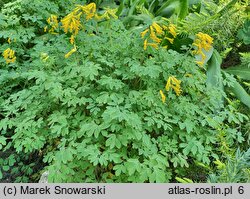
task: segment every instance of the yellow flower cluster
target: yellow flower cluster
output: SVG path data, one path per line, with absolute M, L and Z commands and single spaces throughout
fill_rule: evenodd
M 73 44 L 74 44 L 74 48 L 69 51 L 65 56 L 65 58 L 68 58 L 72 53 L 76 52 L 75 38 L 79 31 L 82 26 L 81 23 L 81 16 L 83 15 L 87 21 L 93 18 L 98 19 L 96 20 L 104 19 L 102 18 L 110 19 L 110 16 L 115 18 L 119 18 L 114 14 L 117 12 L 117 9 L 112 9 L 106 8 L 104 14 L 100 16 L 96 14 L 96 5 L 95 3 L 91 3 L 87 5 L 77 5 L 75 9 L 61 20 L 63 30 L 66 33 L 70 32 L 72 34 L 70 38 L 70 43 Z
M 65 53 L 65 58 L 67 58 L 73 54 L 73 53 L 77 51 L 77 49 L 75 45 L 74 44 L 74 48 L 70 50 L 66 55 Z
M 174 40 L 174 39 L 177 35 L 176 28 L 173 24 L 170 24 L 168 27 L 164 25 L 162 27 L 158 24 L 155 22 L 154 21 L 150 27 L 141 32 L 141 36 L 143 39 L 148 32 L 150 37 L 150 38 L 153 42 L 148 43 L 148 39 L 145 39 L 144 42 L 144 50 L 146 50 L 148 46 L 151 46 L 157 49 L 159 45 L 162 41 L 164 39 L 168 40 L 172 45 Z M 169 38 L 165 32 L 165 31 L 170 32 L 168 33 L 172 36 L 170 37 Z M 163 46 L 166 48 L 167 48 L 167 46 Z
M 212 48 L 213 40 L 213 38 L 206 34 L 199 32 L 200 33 L 196 34 L 196 38 L 193 44 L 195 47 L 196 45 L 196 51 L 195 49 L 194 54 L 199 55 L 201 55 L 201 59 L 200 61 L 196 61 L 197 64 L 201 66 L 204 64 L 206 57 L 206 56 L 203 50 L 208 51 Z
M 177 34 L 176 30 L 177 32 L 177 30 L 174 24 L 170 24 L 169 27 L 164 27 L 169 30 L 170 34 L 175 38 L 176 38 Z
M 9 48 L 5 50 L 2 54 L 7 64 L 12 63 L 14 63 L 16 59 L 15 55 L 15 51 L 10 49 L 11 48 Z
M 80 19 L 80 18 L 82 14 L 82 12 L 78 13 L 77 13 L 73 11 L 61 20 L 63 29 L 64 29 L 64 32 L 67 33 L 69 32 L 73 34 L 73 35 L 77 35 L 81 26 Z
M 70 33 L 72 34 L 70 38 L 70 43 L 73 44 L 75 43 L 75 37 L 78 33 L 81 27 L 81 15 L 85 15 L 87 21 L 95 16 L 96 9 L 96 5 L 95 3 L 91 3 L 87 5 L 77 5 L 75 9 L 61 20 L 62 26 L 65 33 L 71 32 Z M 76 51 L 76 47 L 74 44 L 74 48 L 70 50 L 66 55 L 65 53 L 65 58 L 67 58 Z
M 96 14 L 95 17 L 97 20 L 105 19 L 109 20 L 111 16 L 112 17 L 116 19 L 119 17 L 116 16 L 116 12 L 119 10 L 117 8 L 113 9 L 107 8 L 105 8 L 105 12 L 100 16 Z
M 51 27 L 48 32 L 52 34 L 58 34 L 54 31 L 58 28 L 58 20 L 56 15 L 51 15 L 47 20 L 47 22 L 50 26 Z M 44 28 L 44 32 L 47 32 L 48 26 L 45 26 Z
M 166 99 L 166 97 L 163 92 L 164 91 L 160 90 L 160 94 L 162 99 L 162 102 L 165 103 Z
M 160 39 L 162 36 L 164 32 L 161 26 L 159 25 L 155 22 L 153 22 L 151 26 L 142 32 L 141 33 L 141 37 L 144 38 L 147 33 L 150 32 L 150 38 L 154 41 L 151 43 L 149 43 L 147 38 L 146 40 L 145 38 L 144 42 L 144 50 L 146 50 L 148 46 L 151 46 L 157 49 L 158 47 L 158 46 L 162 40 L 163 39 Z
M 65 17 L 61 20 L 63 29 L 65 33 L 70 32 L 74 35 L 77 35 L 79 30 L 81 26 L 80 18 L 82 14 L 84 14 L 86 18 L 86 20 L 88 20 L 94 17 L 96 12 L 96 5 L 95 3 L 91 3 L 87 5 L 77 5 L 75 9 Z
M 182 91 L 180 86 L 181 82 L 181 81 L 177 79 L 173 76 L 171 76 L 170 78 L 169 76 L 167 83 L 165 87 L 166 91 L 169 91 L 171 87 L 173 89 L 174 89 L 175 92 L 178 97 Z
M 86 17 L 86 20 L 88 20 L 94 17 L 96 13 L 96 5 L 95 3 L 91 3 L 89 4 L 84 6 L 82 5 L 78 5 L 76 9 L 77 10 L 81 10 L 85 13 Z
M 180 84 L 181 84 L 181 81 L 174 77 L 175 76 L 170 76 L 168 79 L 165 87 L 166 91 L 169 91 L 171 87 L 175 92 L 178 97 L 181 93 L 182 92 Z M 166 99 L 166 97 L 163 92 L 164 91 L 160 90 L 160 94 L 162 99 L 162 102 L 165 103 Z

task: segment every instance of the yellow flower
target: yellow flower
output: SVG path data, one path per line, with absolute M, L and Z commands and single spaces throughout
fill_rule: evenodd
M 69 14 L 61 20 L 63 29 L 66 34 L 68 31 L 74 34 L 75 35 L 77 35 L 81 26 L 80 21 L 80 17 L 82 14 L 82 12 L 81 12 L 77 14 L 76 14 L 73 12 Z
M 11 43 L 11 39 L 9 37 L 8 40 L 7 40 L 9 44 Z
M 146 50 L 147 46 L 151 46 L 154 48 L 158 49 L 159 45 L 162 41 L 163 38 L 169 41 L 172 45 L 177 34 L 175 30 L 176 30 L 176 27 L 172 24 L 168 27 L 164 25 L 161 26 L 155 22 L 153 22 L 152 25 L 148 26 L 150 27 L 141 32 L 141 37 L 144 38 L 147 33 L 150 32 L 149 36 L 151 41 L 152 39 L 153 41 L 152 43 L 148 43 L 148 37 L 145 41 L 144 39 L 144 50 Z M 165 34 L 165 30 L 169 30 L 170 34 L 174 36 L 174 38 L 166 37 L 164 38 Z M 169 47 L 166 45 L 162 47 L 165 48 Z
M 201 68 L 203 66 L 204 62 L 205 61 L 195 61 L 195 63 L 199 65 Z
M 71 35 L 70 39 L 70 43 L 73 44 L 74 44 L 75 39 L 74 35 Z
M 165 30 L 168 30 L 168 27 L 164 25 L 161 27 Z
M 117 8 L 113 9 L 107 8 L 105 8 L 105 12 L 102 14 L 104 15 L 98 16 L 96 13 L 95 18 L 98 20 L 102 20 L 100 19 L 106 18 L 107 20 L 111 18 L 109 17 L 113 17 L 114 19 L 118 19 L 118 15 L 117 17 L 116 12 L 119 10 Z
M 156 49 L 158 49 L 158 44 L 156 43 L 148 43 L 148 41 L 146 38 L 144 41 L 144 50 L 146 50 L 148 45 L 149 46 L 150 46 Z
M 62 26 L 63 29 L 65 33 L 69 33 L 68 32 L 72 33 L 71 37 L 70 38 L 70 43 L 73 44 L 75 43 L 75 37 L 78 33 L 81 27 L 82 27 L 81 22 L 81 16 L 84 15 L 86 19 L 87 20 L 88 20 L 96 16 L 96 5 L 95 3 L 91 3 L 87 5 L 76 5 L 75 9 L 61 20 Z M 70 56 L 73 53 L 70 53 L 71 51 L 65 55 L 66 58 Z M 109 11 L 109 14 L 113 15 L 113 12 Z M 75 48 L 71 49 L 74 51 Z M 50 18 L 49 20 L 51 20 Z
M 165 103 L 166 99 L 166 97 L 161 89 L 160 92 L 161 98 L 163 103 Z
M 173 44 L 174 40 L 173 38 L 166 37 L 167 40 L 172 44 Z
M 168 78 L 167 83 L 165 87 L 166 91 L 169 91 L 171 87 L 175 92 L 178 97 L 182 91 L 180 86 L 181 82 L 181 81 L 177 79 L 173 76 L 172 76 Z
M 204 64 L 206 57 L 205 52 L 204 54 L 203 50 L 208 51 L 212 48 L 213 38 L 206 34 L 199 32 L 200 33 L 196 34 L 196 39 L 194 41 L 193 45 L 196 46 L 196 50 L 194 50 L 194 54 L 199 55 L 201 55 L 201 60 L 195 62 L 199 65 L 202 66 Z
M 144 38 L 146 34 L 149 30 L 148 28 L 146 29 L 142 32 L 141 33 L 141 37 Z
M 70 50 L 66 55 L 65 53 L 65 58 L 67 58 L 73 54 L 75 51 L 76 53 L 77 48 L 76 50 L 76 46 L 74 46 L 74 48 Z
M 169 91 L 171 87 L 171 77 L 169 77 L 167 81 L 167 83 L 165 87 L 166 91 Z
M 147 46 L 150 46 L 156 49 L 158 49 L 158 44 L 156 43 L 147 43 Z
M 7 64 L 12 63 L 14 63 L 16 59 L 15 55 L 15 51 L 10 49 L 11 48 L 9 48 L 5 50 L 2 54 Z
M 77 5 L 77 8 L 73 11 L 76 13 L 80 10 L 82 10 L 86 16 L 86 20 L 88 20 L 94 17 L 96 12 L 96 5 L 95 3 L 91 3 L 87 5 L 82 6 L 84 5 Z
M 148 49 L 147 48 L 147 39 L 145 39 L 144 42 L 144 50 Z
M 171 35 L 175 38 L 177 35 L 176 30 L 176 26 L 174 24 L 170 24 L 168 28 Z
M 112 9 L 107 8 L 106 10 L 107 14 L 111 16 L 115 19 L 118 19 L 118 15 L 117 17 L 116 13 L 118 10 L 118 8 Z
M 150 26 L 150 38 L 157 43 L 160 43 L 161 42 L 161 38 L 160 40 L 156 35 L 154 31 L 153 26 Z
M 156 33 L 161 35 L 162 33 L 163 35 L 163 31 L 162 27 L 155 22 L 154 23 L 153 21 L 152 26 L 156 31 Z
M 59 25 L 58 24 L 58 20 L 56 15 L 51 15 L 47 20 L 47 22 L 50 26 L 51 28 L 49 30 L 50 33 L 55 34 L 55 30 L 57 29 Z M 48 27 L 46 25 L 44 28 L 44 32 L 46 32 Z

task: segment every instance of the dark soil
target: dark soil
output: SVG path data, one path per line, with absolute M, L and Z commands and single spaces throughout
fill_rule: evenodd
M 226 68 L 236 66 L 240 64 L 241 63 L 240 59 L 240 55 L 239 52 L 250 52 L 250 45 L 244 45 L 244 44 L 238 47 L 236 45 L 231 52 L 230 50 L 230 52 L 227 56 L 223 61 L 221 66 L 222 68 Z
M 29 183 L 39 182 L 38 181 L 40 176 L 39 171 L 41 171 L 46 165 L 43 163 L 42 158 L 38 153 L 31 153 L 27 158 L 27 154 L 23 154 L 18 153 L 14 150 L 8 149 L 10 150 L 8 150 L 4 152 L 0 151 L 0 158 L 4 160 L 8 158 L 11 154 L 14 154 L 16 161 L 16 163 L 7 171 L 3 171 L 2 169 L 3 177 L 1 180 L 0 178 L 0 183 L 14 183 L 18 176 L 19 177 L 25 177 L 27 178 Z M 26 172 L 28 168 L 32 169 L 32 173 L 31 174 L 27 174 Z M 17 172 L 14 172 L 14 167 Z

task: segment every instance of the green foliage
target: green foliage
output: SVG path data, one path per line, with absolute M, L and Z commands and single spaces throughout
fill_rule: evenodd
M 250 96 L 240 84 L 236 81 L 235 81 L 233 85 L 230 87 L 229 87 L 233 93 L 234 93 L 237 98 L 241 100 L 241 102 L 248 106 L 250 109 Z
M 35 37 L 43 34 L 43 29 L 47 24 L 46 20 L 51 14 L 55 14 L 59 15 L 64 16 L 68 9 L 72 9 L 75 3 L 79 2 L 75 0 L 57 1 L 59 0 L 33 0 L 35 1 L 27 0 L 13 0 L 13 1 L 6 3 L 1 10 L 0 17 L 0 43 L 3 44 L 9 38 L 14 42 L 16 47 L 22 47 L 19 45 L 25 45 L 26 48 L 29 48 L 33 43 Z M 25 54 L 24 47 L 22 54 L 25 58 L 27 55 Z M 67 5 L 67 10 L 65 10 L 65 5 Z
M 215 49 L 210 60 L 209 61 L 207 68 L 207 83 L 215 87 L 219 87 L 219 88 L 223 89 L 222 78 L 221 74 L 221 70 L 220 65 L 221 67 L 222 60 L 219 54 Z
M 236 75 L 243 79 L 248 80 L 250 80 L 250 67 L 244 66 L 237 66 L 235 67 L 231 67 L 225 70 L 227 72 L 231 74 Z
M 239 53 L 241 57 L 241 64 L 243 67 L 247 67 L 250 68 L 250 53 L 249 52 L 247 53 Z
M 230 83 L 227 83 L 226 77 L 230 77 L 225 73 L 228 72 L 237 75 L 242 74 L 243 77 L 249 78 L 248 76 L 249 68 L 245 67 L 244 66 L 245 71 L 241 69 L 243 68 L 241 67 L 237 67 L 236 66 L 237 70 L 233 69 L 233 71 L 231 68 L 226 70 L 226 72 L 222 72 L 221 69 L 221 64 L 222 60 L 221 57 L 217 51 L 214 51 L 211 58 L 208 63 L 207 68 L 207 81 L 208 85 L 210 85 L 215 88 L 219 87 L 220 89 L 224 90 L 223 81 L 223 73 L 225 79 L 224 84 L 229 88 L 231 92 L 233 92 L 236 97 L 243 103 L 250 108 L 250 96 L 242 86 L 237 81 L 237 80 L 231 77 Z M 222 93 L 220 97 L 223 97 Z
M 31 160 L 32 154 L 28 153 L 22 154 L 17 154 L 14 149 L 7 149 L 6 147 L 4 151 L 0 151 L 1 158 L 0 159 L 0 166 L 1 164 L 0 173 L 0 181 L 2 178 L 6 182 L 26 182 L 26 183 L 30 182 L 30 179 L 35 179 L 40 176 L 33 176 L 39 166 L 38 160 L 39 162 L 40 158 L 36 158 L 36 160 L 32 159 Z
M 127 30 L 126 18 L 97 21 L 93 19 L 86 21 L 83 27 L 75 38 L 76 51 L 67 58 L 64 57 L 73 47 L 69 40 L 70 34 L 63 32 L 60 25 L 56 34 L 45 33 L 44 28 L 47 24 L 46 19 L 52 14 L 57 14 L 59 19 L 69 11 L 77 1 L 21 1 L 17 0 L 3 5 L 0 16 L 0 32 L 1 52 L 10 47 L 16 51 L 17 61 L 9 64 L 0 56 L 0 153 L 4 154 L 0 160 L 1 167 L 0 178 L 10 171 L 16 178 L 16 182 L 29 182 L 28 176 L 37 181 L 41 168 L 35 168 L 37 161 L 31 158 L 35 156 L 44 163 L 43 170 L 49 170 L 49 182 L 172 182 L 176 180 L 190 182 L 200 180 L 189 177 L 188 169 L 193 170 L 195 161 L 208 166 L 230 148 L 243 144 L 246 129 L 237 128 L 250 119 L 246 115 L 242 114 L 233 103 L 224 102 L 222 97 L 227 98 L 221 83 L 233 88 L 236 82 L 232 76 L 225 73 L 226 78 L 222 79 L 220 68 L 221 61 L 218 53 L 213 50 L 206 55 L 211 58 L 208 62 L 207 73 L 195 63 L 196 59 L 190 52 L 189 44 L 193 42 L 192 35 L 188 39 L 177 36 L 178 45 L 173 44 L 172 49 L 159 48 L 155 49 L 149 46 L 147 50 L 143 50 L 143 41 L 140 35 L 141 27 Z M 128 1 L 123 1 L 119 7 L 120 16 L 133 15 L 139 10 L 143 12 L 139 17 L 143 24 L 151 25 L 153 17 L 145 14 L 148 10 L 156 12 L 159 7 L 172 5 L 170 0 L 167 5 L 162 1 Z M 173 76 L 181 81 L 182 94 L 178 97 L 173 90 L 166 91 L 165 86 L 168 78 Z M 180 19 L 184 19 L 187 14 L 187 1 L 178 1 L 179 8 L 174 8 Z M 159 90 L 163 90 L 167 102 L 162 102 Z M 102 8 L 105 4 L 101 1 L 96 1 L 97 7 Z M 127 11 L 125 6 L 133 2 Z M 182 46 L 182 41 L 186 41 L 186 46 Z M 197 4 L 193 2 L 188 7 Z
M 222 121 L 226 119 L 223 115 L 215 117 L 212 107 L 217 107 L 218 95 L 213 95 L 206 85 L 206 77 L 194 63 L 194 58 L 172 51 L 161 49 L 153 51 L 150 59 L 143 49 L 139 34 L 135 32 L 132 38 L 130 32 L 125 30 L 119 21 L 110 21 L 108 30 L 103 26 L 98 27 L 98 34 L 92 36 L 85 32 L 80 32 L 77 40 L 79 51 L 68 59 L 63 58 L 69 46 L 63 34 L 52 37 L 45 36 L 34 46 L 31 60 L 19 65 L 21 69 L 15 79 L 19 82 L 23 82 L 24 87 L 4 99 L 1 108 L 5 119 L 0 122 L 1 128 L 11 132 L 12 144 L 18 152 L 29 153 L 42 150 L 45 162 L 49 165 L 50 181 L 59 182 L 93 182 L 97 181 L 108 182 L 168 182 L 172 177 L 171 173 L 180 167 L 188 167 L 188 157 L 205 163 L 209 163 L 210 154 L 217 154 L 216 150 L 213 150 L 214 136 L 216 129 L 209 120 L 215 120 L 223 126 Z M 169 93 L 167 103 L 163 104 L 157 92 L 162 89 L 167 78 L 172 75 L 177 76 L 182 82 L 184 94 L 177 98 L 173 93 Z M 43 53 L 47 53 L 49 57 L 46 61 L 37 59 Z M 4 85 L 9 85 L 10 77 L 5 75 Z M 185 73 L 191 73 L 194 77 L 185 77 Z M 172 148 L 168 147 L 171 142 Z M 215 93 L 220 92 L 213 89 Z
M 188 35 L 200 32 L 204 32 L 208 34 L 214 38 L 214 47 L 220 53 L 226 49 L 231 47 L 235 43 L 235 39 L 237 34 L 237 32 L 244 22 L 248 17 L 246 10 L 248 5 L 248 1 L 225 0 L 217 2 L 213 1 L 202 1 L 199 7 L 195 6 L 200 9 L 198 9 L 194 12 L 190 12 L 184 20 L 180 21 L 180 25 L 181 31 L 188 33 Z
M 249 53 L 240 53 L 242 57 L 241 58 L 242 63 L 240 65 L 233 67 L 229 67 L 228 69 L 224 70 L 224 75 L 226 78 L 230 76 L 228 75 L 231 74 L 236 75 L 242 79 L 245 80 L 250 80 L 250 69 L 248 66 L 250 62 L 249 61 Z M 250 96 L 244 88 L 236 79 L 232 78 L 231 79 L 231 83 L 232 84 L 228 85 L 230 91 L 233 92 L 236 97 L 243 103 L 250 108 Z M 227 74 L 228 72 L 229 74 Z
M 156 15 L 159 15 L 165 17 L 169 17 L 173 14 L 176 13 L 177 15 L 180 19 L 184 19 L 188 13 L 188 1 L 186 0 L 171 0 L 164 2 L 158 10 L 157 9 Z
M 220 162 L 222 161 L 217 161 L 215 162 L 217 166 L 218 172 L 210 174 L 209 177 L 208 182 L 211 183 L 229 183 L 250 182 L 250 169 L 249 171 L 250 165 L 250 149 L 244 152 L 242 152 L 238 149 L 235 154 L 231 157 L 229 156 L 225 162 L 225 163 Z
M 238 35 L 237 35 L 239 39 L 243 40 L 243 41 L 246 45 L 250 44 L 250 35 L 249 37 L 250 33 L 250 21 L 249 19 L 245 21 L 242 28 L 238 31 Z

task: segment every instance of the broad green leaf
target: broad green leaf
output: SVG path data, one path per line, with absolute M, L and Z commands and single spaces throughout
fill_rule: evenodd
M 195 136 L 194 138 L 187 138 L 187 142 L 186 143 L 182 143 L 181 142 L 180 147 L 185 149 L 183 149 L 183 154 L 186 155 L 187 155 L 191 152 L 194 155 L 196 155 L 197 152 L 201 153 L 201 155 L 204 150 L 204 147 L 202 145 L 200 141 L 196 140 Z
M 121 1 L 117 11 L 116 14 L 118 17 L 121 15 L 124 8 L 124 1 Z
M 176 10 L 177 9 L 178 9 L 180 5 L 180 1 L 178 0 L 169 0 L 165 2 L 164 2 L 161 7 L 157 10 L 156 15 L 159 15 L 165 17 L 170 17 Z
M 236 67 L 231 67 L 226 69 L 225 71 L 231 74 L 236 75 L 243 79 L 248 80 L 250 80 L 250 68 L 246 66 L 234 66 Z
M 214 50 L 210 60 L 208 61 L 207 76 L 207 84 L 209 84 L 216 87 L 223 88 L 222 82 L 221 71 L 221 66 L 220 68 L 222 61 L 221 56 L 219 54 L 216 50 Z
M 188 12 L 188 0 L 184 0 L 180 1 L 180 10 L 178 14 L 179 18 L 182 19 L 183 19 L 187 16 Z
M 211 86 L 217 89 L 224 90 L 222 76 L 221 71 L 221 67 L 222 59 L 219 53 L 214 49 L 211 58 L 208 62 L 207 67 L 207 86 L 209 87 Z M 218 107 L 222 107 L 223 105 L 223 100 L 219 100 L 218 103 Z M 220 98 L 223 99 L 224 99 L 221 91 Z
M 179 164 L 181 167 L 185 167 L 183 166 L 187 167 L 189 166 L 186 159 L 187 159 L 187 156 L 183 155 L 179 153 L 178 154 L 174 156 L 171 160 L 171 163 L 172 161 L 174 167 L 177 167 Z
M 148 173 L 147 169 L 144 169 L 144 167 L 140 173 L 139 178 L 140 183 L 141 182 L 145 182 L 148 178 Z
M 229 88 L 235 95 L 240 101 L 250 108 L 250 96 L 240 84 L 239 84 L 236 80 L 233 85 L 234 86 L 229 87 Z
M 140 2 L 140 0 L 136 0 L 134 1 L 133 1 L 132 5 L 130 7 L 128 14 L 128 16 L 131 16 L 134 12 L 134 11 Z

